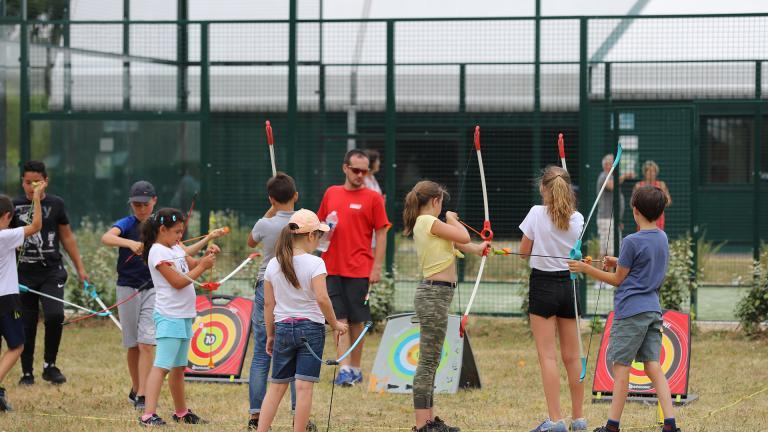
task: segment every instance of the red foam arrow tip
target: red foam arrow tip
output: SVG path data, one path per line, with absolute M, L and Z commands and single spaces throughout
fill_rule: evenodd
M 253 259 L 261 256 L 261 254 L 257 252 L 253 252 L 255 253 L 251 253 L 248 257 L 249 259 Z
M 480 127 L 479 125 L 475 127 L 474 136 L 474 146 L 477 151 L 481 150 L 480 139 Z
M 558 143 L 557 141 L 559 152 L 560 158 L 565 158 L 564 145 L 564 137 L 562 133 L 559 133 L 558 136 Z
M 464 315 L 461 320 L 460 324 L 459 333 L 460 337 L 463 338 L 465 333 L 465 329 L 468 322 L 468 316 L 466 315 Z
M 273 133 L 270 121 L 268 119 L 265 123 L 266 127 L 266 133 L 267 141 L 268 145 L 272 146 L 274 144 Z

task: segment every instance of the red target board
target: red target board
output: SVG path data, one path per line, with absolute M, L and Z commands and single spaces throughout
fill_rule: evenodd
M 185 372 L 185 376 L 220 378 L 226 377 L 233 379 L 240 377 L 251 330 L 251 317 L 253 309 L 253 301 L 244 297 L 221 296 L 213 296 L 213 304 L 207 296 L 199 295 L 196 300 L 197 316 L 193 325 L 193 333 L 188 356 L 188 364 Z
M 663 313 L 662 344 L 659 362 L 668 382 L 673 399 L 677 396 L 684 398 L 688 396 L 688 387 L 691 349 L 690 328 L 690 318 L 688 314 L 669 310 Z M 598 356 L 592 390 L 594 395 L 612 395 L 614 382 L 612 367 L 607 358 L 607 352 L 614 316 L 612 311 L 608 316 Z M 650 380 L 644 371 L 642 363 L 633 362 L 630 372 L 629 391 L 629 396 L 655 396 L 656 392 Z

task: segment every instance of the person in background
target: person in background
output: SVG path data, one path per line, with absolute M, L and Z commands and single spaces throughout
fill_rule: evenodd
M 609 178 L 605 191 L 598 202 L 597 221 L 599 239 L 601 251 L 608 255 L 614 254 L 614 226 L 612 222 L 613 208 L 613 200 L 614 180 Z M 602 159 L 602 166 L 603 170 L 599 175 L 597 179 L 597 191 L 601 188 L 614 162 L 614 154 L 606 154 Z M 618 221 L 623 220 L 625 201 L 624 196 L 619 188 L 619 210 Z M 628 172 L 620 175 L 618 183 L 622 184 L 628 179 L 634 178 L 634 173 Z M 619 224 L 619 233 L 624 228 Z M 603 249 L 607 246 L 607 251 Z
M 28 287 L 60 299 L 64 299 L 64 288 L 68 277 L 59 248 L 60 241 L 73 263 L 81 283 L 88 279 L 69 220 L 64 201 L 59 197 L 45 192 L 41 198 L 43 222 L 41 231 L 26 238 L 18 256 L 18 282 Z M 31 386 L 35 383 L 33 371 L 37 325 L 39 318 L 39 308 L 42 303 L 45 331 L 44 348 L 43 379 L 54 384 L 62 384 L 68 381 L 56 364 L 57 356 L 63 333 L 64 309 L 63 303 L 42 297 L 29 292 L 20 293 L 26 340 L 21 359 L 23 374 L 18 384 Z M 49 183 L 45 164 L 39 161 L 27 161 L 22 168 L 22 187 L 25 194 L 14 198 L 15 213 L 12 228 L 30 224 L 33 218 L 33 210 L 32 201 L 35 185 L 41 182 Z
M 651 160 L 647 160 L 643 165 L 643 170 L 644 178 L 635 184 L 633 191 L 645 186 L 651 186 L 658 187 L 664 194 L 667 201 L 665 208 L 671 206 L 672 200 L 668 188 L 665 182 L 658 179 L 660 169 L 657 163 Z M 656 221 L 656 226 L 663 231 L 665 228 L 665 215 L 663 212 L 660 217 Z
M 155 327 L 153 317 L 155 302 L 155 292 L 149 269 L 140 257 L 143 252 L 143 245 L 140 240 L 140 225 L 152 216 L 157 200 L 157 195 L 153 185 L 146 181 L 138 181 L 130 187 L 128 201 L 132 214 L 117 221 L 102 237 L 102 243 L 106 246 L 118 248 L 116 287 L 119 317 L 122 328 L 123 345 L 127 350 L 127 363 L 132 386 L 128 398 L 137 410 L 143 410 L 145 403 L 145 383 L 152 366 L 155 352 Z
M 368 156 L 369 162 L 369 171 L 365 178 L 364 182 L 366 187 L 378 193 L 384 195 L 381 188 L 375 175 L 380 171 L 381 163 L 380 153 L 374 149 L 366 149 L 364 153 Z

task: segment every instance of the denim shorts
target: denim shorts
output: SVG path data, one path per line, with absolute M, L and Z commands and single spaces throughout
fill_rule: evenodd
M 297 380 L 319 382 L 321 363 L 310 352 L 304 344 L 304 338 L 317 356 L 322 357 L 325 341 L 325 325 L 308 320 L 290 322 L 279 322 L 275 324 L 275 336 L 272 357 L 272 376 L 270 381 L 274 383 L 288 383 Z
M 663 321 L 660 312 L 644 312 L 622 319 L 617 319 L 613 321 L 607 352 L 608 362 L 621 364 L 627 366 L 632 364 L 633 360 L 638 362 L 659 361 L 662 342 Z

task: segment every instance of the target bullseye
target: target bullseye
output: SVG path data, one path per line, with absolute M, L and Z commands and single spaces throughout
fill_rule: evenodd
M 399 336 L 393 344 L 388 356 L 388 363 L 391 369 L 401 378 L 405 380 L 412 380 L 417 368 L 420 352 L 420 332 L 417 326 L 406 331 Z M 441 355 L 441 361 L 438 367 L 438 371 L 444 366 L 450 347 L 447 339 L 444 343 Z
M 189 356 L 189 367 L 194 370 L 209 369 L 209 363 L 211 359 L 215 366 L 227 361 L 234 354 L 234 348 L 238 346 L 242 337 L 240 326 L 240 321 L 236 314 L 224 307 L 214 307 L 210 310 L 199 313 L 193 325 L 193 334 Z

